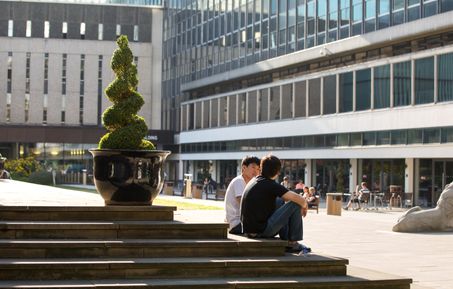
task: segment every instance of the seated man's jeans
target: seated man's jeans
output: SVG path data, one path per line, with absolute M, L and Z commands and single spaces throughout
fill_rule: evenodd
M 280 198 L 277 202 L 277 209 L 268 220 L 265 230 L 262 233 L 258 234 L 258 237 L 265 238 L 271 238 L 278 234 L 282 240 L 298 241 L 303 239 L 303 225 L 301 213 L 301 209 L 299 205 L 291 201 L 284 203 Z

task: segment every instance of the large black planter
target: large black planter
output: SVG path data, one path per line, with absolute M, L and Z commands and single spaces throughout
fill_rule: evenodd
M 170 151 L 146 150 L 126 150 L 104 149 L 90 149 L 94 159 L 94 182 L 97 190 L 104 199 L 106 205 L 151 205 L 153 201 L 162 189 L 164 175 L 163 168 L 163 164 Z

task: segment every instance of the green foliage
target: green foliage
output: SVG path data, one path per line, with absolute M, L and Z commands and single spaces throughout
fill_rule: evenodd
M 103 124 L 108 131 L 101 139 L 99 143 L 99 148 L 120 149 L 136 149 L 151 150 L 156 148 L 151 142 L 144 139 L 148 131 L 144 118 L 137 115 L 137 113 L 144 104 L 143 98 L 136 90 L 138 82 L 137 73 L 137 69 L 133 61 L 133 55 L 128 45 L 128 41 L 127 36 L 121 35 L 117 41 L 118 47 L 114 52 L 111 61 L 111 67 L 117 77 L 108 86 L 105 91 L 106 95 L 113 105 L 105 110 L 102 117 Z
M 13 179 L 18 180 L 22 180 L 27 181 L 29 176 L 33 173 L 44 170 L 42 166 L 35 158 L 31 157 L 22 158 L 15 160 L 7 160 L 5 163 L 5 169 L 10 172 Z
M 336 173 L 336 181 L 337 179 L 336 188 L 336 192 L 340 192 L 343 193 L 344 191 L 344 164 L 341 162 L 339 162 Z

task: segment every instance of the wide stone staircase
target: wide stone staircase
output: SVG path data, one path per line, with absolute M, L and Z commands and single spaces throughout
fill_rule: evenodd
M 104 207 L 56 207 L 0 206 L 0 288 L 91 288 L 95 287 L 110 288 L 217 288 L 227 289 L 234 288 L 302 288 L 309 289 L 384 288 L 409 289 L 412 280 L 368 270 L 349 266 L 346 259 L 314 254 L 302 255 L 284 253 L 285 242 L 275 239 L 250 239 L 227 234 L 227 225 L 222 223 L 176 221 L 174 217 L 175 207 L 161 207 L 157 206 L 143 207 L 114 206 Z

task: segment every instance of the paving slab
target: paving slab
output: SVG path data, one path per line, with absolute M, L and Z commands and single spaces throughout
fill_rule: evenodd
M 103 206 L 105 201 L 97 194 L 65 189 L 22 182 L 11 180 L 0 179 L 0 205 L 19 206 L 19 205 L 42 206 L 85 206 L 89 205 L 96 206 Z

